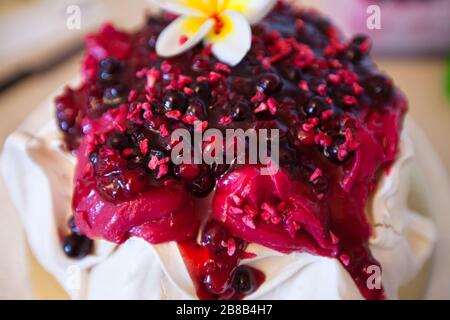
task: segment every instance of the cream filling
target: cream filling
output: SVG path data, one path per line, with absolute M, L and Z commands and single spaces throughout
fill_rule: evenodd
M 95 253 L 79 261 L 67 258 L 62 251 L 61 240 L 67 232 L 66 222 L 71 213 L 72 182 L 75 158 L 62 151 L 60 136 L 53 119 L 53 104 L 49 101 L 36 111 L 6 142 L 2 159 L 2 170 L 8 190 L 24 224 L 30 246 L 37 259 L 48 272 L 54 275 L 61 285 L 73 299 L 196 299 L 194 286 L 175 243 L 152 245 L 139 238 L 132 238 L 119 247 L 105 241 L 95 241 Z M 432 253 L 436 236 L 434 226 L 429 219 L 410 210 L 406 204 L 410 185 L 410 169 L 414 159 L 414 147 L 406 131 L 402 138 L 400 154 L 389 174 L 383 177 L 375 194 L 369 211 L 374 228 L 374 235 L 370 241 L 370 247 L 375 257 L 383 267 L 382 277 L 388 298 L 397 299 L 399 287 L 415 276 Z M 257 253 L 257 258 L 241 262 L 257 268 L 265 273 L 267 279 L 256 292 L 246 299 L 363 299 L 351 277 L 337 260 L 312 255 L 306 253 L 282 254 L 252 243 L 247 251 Z

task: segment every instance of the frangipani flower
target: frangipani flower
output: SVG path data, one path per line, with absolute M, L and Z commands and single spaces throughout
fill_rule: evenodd
M 258 22 L 266 16 L 276 4 L 277 0 L 152 0 L 152 2 L 163 9 L 179 15 L 160 35 L 157 41 L 156 48 L 157 53 L 163 57 L 172 57 L 192 48 L 203 40 L 206 44 L 210 44 L 214 55 L 220 60 L 232 66 L 237 65 L 251 48 L 251 30 L 250 25 Z

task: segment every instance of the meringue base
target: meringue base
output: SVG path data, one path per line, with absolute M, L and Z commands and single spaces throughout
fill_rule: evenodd
M 96 241 L 96 249 L 93 255 L 79 261 L 67 259 L 62 252 L 60 238 L 65 229 L 65 224 L 70 214 L 70 203 L 74 158 L 62 150 L 57 128 L 52 120 L 52 105 L 50 101 L 32 114 L 25 124 L 8 139 L 2 159 L 2 167 L 7 186 L 24 224 L 30 245 L 39 262 L 55 277 L 72 299 L 196 299 L 195 290 L 175 244 L 171 243 L 153 246 L 140 239 L 130 239 L 120 247 L 103 241 Z M 412 211 L 407 201 L 411 185 L 409 172 L 414 159 L 414 146 L 407 133 L 403 137 L 399 157 L 388 175 L 383 178 L 368 209 L 374 224 L 374 235 L 370 242 L 373 254 L 384 268 L 383 281 L 388 299 L 398 299 L 398 288 L 409 282 L 406 298 L 421 298 L 428 274 L 426 269 L 417 275 L 431 255 L 436 237 L 434 226 L 429 219 Z M 362 299 L 353 281 L 337 260 L 300 253 L 286 255 L 252 244 L 249 250 L 258 254 L 257 258 L 244 262 L 265 272 L 269 280 L 247 299 Z M 67 298 L 64 294 L 56 296 L 45 296 L 51 287 L 47 275 L 42 279 L 43 274 L 32 260 L 32 283 L 39 284 L 35 289 L 38 298 Z M 74 288 L 67 271 L 76 266 L 80 272 L 79 284 Z M 121 276 L 116 275 L 119 268 Z
M 34 299 L 39 300 L 69 300 L 70 297 L 59 284 L 55 278 L 43 268 L 34 256 L 29 247 L 27 249 L 27 254 L 28 268 L 30 277 L 31 287 Z M 419 274 L 412 279 L 411 281 L 404 285 L 399 290 L 399 300 L 418 300 L 423 299 L 428 283 L 431 266 L 431 261 L 428 261 L 423 267 Z

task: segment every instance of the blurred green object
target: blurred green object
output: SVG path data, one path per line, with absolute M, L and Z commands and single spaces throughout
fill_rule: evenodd
M 448 98 L 450 99 L 450 54 L 447 58 L 447 62 L 446 79 L 446 93 Z

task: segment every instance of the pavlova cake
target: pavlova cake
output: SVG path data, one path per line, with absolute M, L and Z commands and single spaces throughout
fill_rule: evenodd
M 370 58 L 370 40 L 362 35 L 346 40 L 332 23 L 317 12 L 270 0 L 231 0 L 205 1 L 161 0 L 151 5 L 163 7 L 164 12 L 148 17 L 146 24 L 137 32 L 124 32 L 107 23 L 98 33 L 86 37 L 86 54 L 82 64 L 82 78 L 57 96 L 54 104 L 45 103 L 6 142 L 2 165 L 6 183 L 23 221 L 31 248 L 42 265 L 56 277 L 72 298 L 115 299 L 373 299 L 397 298 L 400 286 L 414 277 L 431 254 L 435 235 L 432 222 L 408 209 L 409 165 L 414 156 L 414 150 L 406 132 L 401 133 L 408 102 L 389 77 L 380 72 Z M 222 134 L 229 129 L 258 132 L 276 128 L 279 148 L 278 157 L 266 163 L 253 164 L 233 158 L 231 162 L 175 162 L 173 155 L 181 140 L 173 137 L 179 129 L 192 134 L 201 134 L 211 129 Z M 204 153 L 214 142 L 203 139 L 200 148 Z M 232 148 L 227 148 L 220 156 L 226 159 Z M 262 138 L 257 141 L 247 141 L 245 150 Z M 272 136 L 266 142 L 276 145 Z

